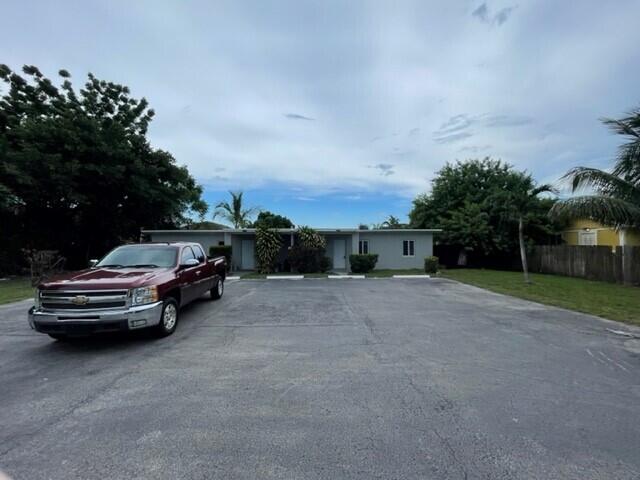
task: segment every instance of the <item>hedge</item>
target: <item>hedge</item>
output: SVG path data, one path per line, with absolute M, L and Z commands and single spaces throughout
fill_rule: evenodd
M 209 251 L 209 256 L 212 257 L 224 256 L 226 260 L 227 270 L 231 270 L 232 252 L 232 245 L 218 245 L 216 246 L 210 246 Z
M 434 256 L 429 256 L 424 258 L 424 269 L 426 273 L 437 273 L 439 260 L 438 257 Z
M 295 271 L 299 273 L 315 273 L 320 272 L 324 273 L 330 270 L 332 266 L 331 259 L 325 256 L 325 248 L 310 248 L 301 244 L 297 244 L 289 249 L 288 260 L 292 271 Z
M 349 256 L 349 260 L 351 267 L 351 271 L 355 273 L 367 273 L 374 269 L 378 259 L 378 254 L 352 254 Z

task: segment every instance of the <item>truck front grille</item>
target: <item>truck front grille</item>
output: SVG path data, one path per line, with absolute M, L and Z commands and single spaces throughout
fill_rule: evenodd
M 67 291 L 55 290 L 44 290 L 40 292 L 40 299 L 42 308 L 47 310 L 62 311 L 80 311 L 93 310 L 116 309 L 125 307 L 127 303 L 128 290 L 111 290 L 89 291 L 71 290 Z

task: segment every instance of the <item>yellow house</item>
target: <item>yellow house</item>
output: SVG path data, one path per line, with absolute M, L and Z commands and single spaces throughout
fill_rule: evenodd
M 608 246 L 612 247 L 628 245 L 631 246 L 640 246 L 640 229 L 626 228 L 622 228 L 618 229 L 606 226 L 594 221 L 588 220 L 572 220 L 562 233 L 562 239 L 569 245 L 585 245 Z

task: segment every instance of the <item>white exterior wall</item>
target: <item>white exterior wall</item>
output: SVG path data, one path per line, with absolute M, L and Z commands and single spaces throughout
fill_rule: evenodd
M 349 267 L 348 259 L 350 254 L 358 252 L 358 240 L 365 240 L 369 242 L 369 253 L 378 254 L 376 269 L 424 269 L 424 257 L 433 255 L 433 232 L 421 231 L 411 231 L 360 230 L 356 232 L 320 232 L 327 240 L 327 256 L 333 260 L 333 240 L 345 241 L 347 270 Z M 235 271 L 242 266 L 242 256 L 241 239 L 246 238 L 256 239 L 253 232 L 210 231 L 206 232 L 176 230 L 164 232 L 147 232 L 152 241 L 161 242 L 179 241 L 196 242 L 200 243 L 208 254 L 209 246 L 218 245 L 222 242 L 227 245 L 232 245 L 232 267 Z M 414 240 L 414 256 L 408 257 L 403 256 L 403 240 Z M 284 243 L 287 248 L 290 243 L 290 235 L 284 234 Z M 281 255 L 287 255 L 284 247 Z
M 424 269 L 424 257 L 433 255 L 433 234 L 430 232 L 387 232 L 381 231 L 369 232 L 365 230 L 359 232 L 359 240 L 367 240 L 369 243 L 369 253 L 374 254 L 378 254 L 378 259 L 375 269 Z M 415 245 L 413 257 L 403 257 L 403 240 L 413 240 Z M 357 244 L 356 249 L 355 253 L 357 253 Z
M 148 234 L 152 242 L 191 242 L 200 243 L 205 250 L 205 254 L 209 255 L 209 247 L 220 244 L 218 243 L 224 240 L 224 232 L 216 233 L 207 232 L 201 233 L 192 233 L 184 234 L 181 230 L 177 230 L 174 232 L 168 232 L 150 233 Z

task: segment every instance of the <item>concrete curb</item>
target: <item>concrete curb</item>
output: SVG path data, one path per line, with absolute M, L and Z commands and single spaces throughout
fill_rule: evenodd
M 328 277 L 326 278 L 333 279 L 365 279 L 365 275 L 328 275 Z
M 268 280 L 300 280 L 304 279 L 304 275 L 267 275 L 266 278 Z

